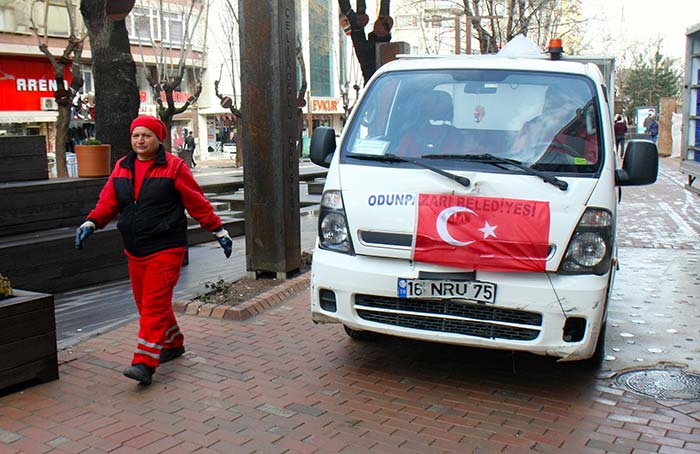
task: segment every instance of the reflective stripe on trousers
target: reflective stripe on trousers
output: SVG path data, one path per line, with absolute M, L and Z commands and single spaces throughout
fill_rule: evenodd
M 163 348 L 176 348 L 183 345 L 184 338 L 179 330 L 172 306 L 173 289 L 178 280 L 186 248 L 174 248 L 155 253 L 144 257 L 135 257 L 127 253 L 130 277 L 134 299 L 140 315 L 140 322 L 137 347 L 133 357 L 132 364 L 141 363 L 154 368 L 158 366 L 160 354 Z

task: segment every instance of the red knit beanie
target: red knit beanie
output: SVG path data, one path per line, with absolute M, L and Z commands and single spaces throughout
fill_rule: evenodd
M 130 127 L 130 133 L 134 133 L 133 132 L 135 128 L 141 126 L 146 128 L 153 132 L 156 135 L 160 142 L 163 142 L 166 136 L 166 125 L 158 118 L 146 115 L 142 115 L 134 119 Z

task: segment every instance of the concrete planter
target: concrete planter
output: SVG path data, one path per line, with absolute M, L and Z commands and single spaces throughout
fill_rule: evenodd
M 58 379 L 57 351 L 53 295 L 13 289 L 13 296 L 0 300 L 0 369 L 0 391 L 12 386 L 24 383 L 40 383 Z

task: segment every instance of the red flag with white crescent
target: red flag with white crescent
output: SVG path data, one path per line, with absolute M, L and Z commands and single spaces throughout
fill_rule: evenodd
M 515 199 L 448 195 L 419 194 L 418 216 L 412 260 L 466 269 L 500 271 L 546 271 L 546 258 L 549 252 L 550 211 L 548 202 Z

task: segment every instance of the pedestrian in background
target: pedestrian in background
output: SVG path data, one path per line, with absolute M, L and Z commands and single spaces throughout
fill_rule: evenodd
M 139 116 L 130 126 L 132 151 L 116 163 L 111 175 L 101 192 L 96 206 L 76 231 L 75 247 L 82 250 L 83 242 L 98 228 L 104 228 L 110 221 L 119 216 L 117 227 L 122 234 L 134 298 L 140 317 L 138 341 L 131 365 L 124 370 L 124 375 L 145 385 L 151 384 L 153 374 L 158 365 L 181 356 L 185 351 L 183 335 L 178 326 L 172 307 L 173 290 L 178 280 L 187 245 L 187 220 L 184 209 L 205 229 L 214 233 L 228 259 L 232 251 L 232 241 L 214 210 L 183 160 L 165 151 L 162 143 L 166 135 L 166 126 L 160 119 L 148 116 Z
M 624 153 L 625 135 L 628 129 L 628 128 L 622 116 L 617 114 L 614 124 L 614 131 L 616 143 L 616 148 L 621 158 Z
M 657 121 L 654 116 L 651 116 L 650 120 L 649 121 L 646 125 L 646 134 L 650 135 L 654 143 L 657 143 L 658 132 L 659 126 Z
M 194 159 L 194 155 L 196 147 L 195 139 L 194 139 L 192 131 L 189 131 L 188 135 L 184 142 L 184 147 L 188 152 L 186 155 L 185 163 L 186 161 L 188 168 L 192 168 L 196 167 L 196 163 Z

